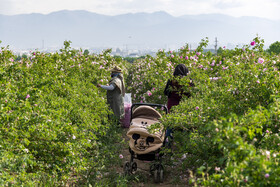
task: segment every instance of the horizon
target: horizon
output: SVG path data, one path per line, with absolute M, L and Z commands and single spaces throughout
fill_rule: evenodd
M 53 0 L 12 0 L 14 1 L 6 0 L 1 0 L 0 15 L 13 15 L 37 13 L 46 14 L 63 10 L 83 10 L 99 14 L 113 16 L 131 13 L 138 13 L 142 12 L 146 13 L 150 13 L 159 11 L 163 11 L 175 17 L 186 15 L 213 14 L 222 14 L 234 17 L 250 16 L 257 17 L 266 18 L 274 20 L 280 20 L 280 1 L 276 0 L 269 0 L 265 1 L 261 0 L 201 0 L 158 0 L 109 0 L 105 1 L 91 0 L 82 0 L 78 1 L 74 0 L 59 0 L 61 1 Z
M 7 16 L 13 16 L 28 15 L 32 15 L 36 14 L 43 15 L 48 15 L 60 12 L 86 12 L 95 14 L 100 15 L 109 16 L 113 17 L 114 16 L 128 15 L 130 14 L 134 15 L 139 14 L 149 14 L 162 13 L 160 12 L 165 13 L 173 17 L 178 18 L 186 16 L 191 16 L 216 15 L 221 15 L 230 17 L 235 18 L 239 18 L 252 17 L 256 18 L 265 19 L 273 21 L 280 21 L 280 19 L 278 20 L 267 18 L 265 17 L 245 15 L 243 16 L 234 16 L 222 13 L 210 13 L 192 14 L 186 14 L 178 16 L 175 16 L 167 12 L 162 10 L 151 12 L 132 12 L 122 13 L 114 15 L 104 14 L 91 11 L 87 10 L 78 9 L 76 10 L 62 9 L 60 10 L 59 10 L 47 13 L 35 13 L 37 12 L 29 13 L 22 13 L 10 15 L 0 13 L 0 15 Z

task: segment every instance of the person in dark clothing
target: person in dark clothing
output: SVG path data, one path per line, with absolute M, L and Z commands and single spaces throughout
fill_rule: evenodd
M 167 106 L 169 113 L 173 105 L 174 106 L 175 106 L 179 104 L 181 100 L 183 95 L 190 97 L 192 93 L 186 92 L 182 89 L 183 86 L 179 84 L 176 78 L 181 78 L 185 76 L 187 76 L 188 72 L 189 72 L 187 67 L 183 64 L 180 64 L 175 67 L 175 69 L 173 75 L 175 79 L 168 80 L 165 88 L 164 93 L 168 98 Z M 193 87 L 195 85 L 191 82 L 193 81 L 191 79 L 189 85 Z
M 191 93 L 183 90 L 183 85 L 180 85 L 177 80 L 182 77 L 187 76 L 188 72 L 189 72 L 187 67 L 183 64 L 180 64 L 176 66 L 173 74 L 174 78 L 168 80 L 166 86 L 164 90 L 164 93 L 167 97 L 168 95 L 167 109 L 168 107 L 168 113 L 170 113 L 172 107 L 178 105 L 180 105 L 179 104 L 181 100 L 184 95 L 188 97 L 192 96 L 191 95 Z M 172 132 L 173 134 L 173 129 L 169 128 L 167 128 L 166 131 L 166 137 L 171 137 L 169 138 L 173 139 Z M 189 86 L 193 87 L 194 85 L 194 84 L 191 79 L 189 85 Z M 169 145 L 170 147 L 170 143 L 168 143 Z

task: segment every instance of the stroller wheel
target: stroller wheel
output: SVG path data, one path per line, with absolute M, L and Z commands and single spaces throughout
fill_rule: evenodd
M 137 169 L 137 163 L 135 162 L 133 162 L 131 168 L 131 170 L 135 172 Z
M 157 170 L 154 170 L 153 173 L 154 177 L 154 181 L 155 183 L 159 183 L 159 178 Z
M 163 177 L 164 179 L 163 174 L 163 166 L 161 164 L 157 164 L 156 166 L 155 164 L 155 169 L 153 171 L 154 179 L 155 183 L 162 183 L 163 181 Z
M 132 173 L 132 169 L 129 162 L 126 162 L 124 166 L 124 174 L 126 175 L 130 175 Z
M 159 179 L 160 183 L 162 183 L 164 178 L 163 171 L 163 167 L 161 164 L 158 170 L 159 174 Z

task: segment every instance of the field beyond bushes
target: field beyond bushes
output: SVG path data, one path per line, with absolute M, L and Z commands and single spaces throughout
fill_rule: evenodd
M 100 54 L 89 54 L 81 50 L 72 49 L 69 41 L 64 41 L 64 48 L 55 53 L 45 53 L 33 51 L 21 57 L 17 56 L 7 47 L 1 47 L 0 54 L 0 141 L 0 185 L 32 186 L 36 185 L 51 186 L 128 186 L 132 184 L 146 182 L 142 177 L 125 176 L 115 170 L 123 164 L 122 150 L 129 145 L 122 136 L 124 130 L 107 117 L 113 115 L 106 103 L 106 91 L 96 88 L 97 83 L 107 84 L 110 76 L 109 69 L 116 65 L 123 68 L 127 92 L 132 94 L 133 102 L 166 104 L 167 99 L 163 92 L 167 80 L 171 78 L 176 65 L 183 63 L 189 68 L 190 72 L 188 76 L 180 80 L 181 85 L 187 85 L 191 78 L 196 87 L 183 86 L 185 90 L 192 93 L 191 98 L 186 98 L 167 115 L 162 118 L 162 125 L 174 129 L 174 150 L 166 150 L 165 165 L 176 166 L 176 184 L 206 186 L 276 186 L 280 183 L 279 154 L 280 139 L 279 135 L 280 119 L 279 71 L 280 57 L 266 52 L 263 48 L 264 41 L 257 37 L 247 45 L 233 50 L 222 48 L 216 56 L 210 52 L 202 52 L 208 43 L 207 38 L 202 40 L 198 48 L 191 51 L 187 45 L 175 51 L 159 50 L 155 57 L 147 55 L 130 63 L 119 57 L 112 57 L 109 49 Z M 187 177 L 187 183 L 182 178 Z

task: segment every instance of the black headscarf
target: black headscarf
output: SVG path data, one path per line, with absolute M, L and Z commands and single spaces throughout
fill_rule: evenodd
M 173 74 L 174 77 L 178 76 L 182 77 L 187 76 L 188 72 L 189 72 L 187 67 L 184 64 L 180 64 L 176 66 Z M 169 97 L 171 93 L 170 89 L 169 87 L 173 85 L 172 81 L 169 79 L 167 82 L 164 92 L 164 94 L 168 96 Z
M 189 72 L 187 67 L 183 64 L 180 64 L 176 66 L 173 74 L 175 76 L 181 76 L 182 77 L 187 75 L 188 73 Z

